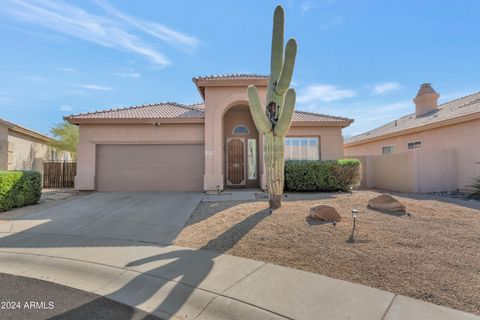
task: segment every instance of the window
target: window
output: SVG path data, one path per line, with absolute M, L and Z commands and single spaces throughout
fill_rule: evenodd
M 409 151 L 411 149 L 417 149 L 421 148 L 421 141 L 414 141 L 416 142 L 412 142 L 408 143 L 408 147 Z
M 249 133 L 249 129 L 246 126 L 242 125 L 237 125 L 233 130 L 233 134 L 247 134 Z
M 285 140 L 285 160 L 319 160 L 319 137 L 286 137 Z
M 386 147 L 382 147 L 382 154 L 389 154 L 394 153 L 394 146 L 384 146 Z

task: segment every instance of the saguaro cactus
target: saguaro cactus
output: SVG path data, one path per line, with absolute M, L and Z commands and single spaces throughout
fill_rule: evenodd
M 281 6 L 277 6 L 274 13 L 272 44 L 271 55 L 271 71 L 267 89 L 266 106 L 265 110 L 261 105 L 257 89 L 254 85 L 248 86 L 248 93 L 250 110 L 257 129 L 264 135 L 264 155 L 266 168 L 267 190 L 269 194 L 270 208 L 275 209 L 280 207 L 284 184 L 284 139 L 286 133 L 290 127 L 295 105 L 296 95 L 294 89 L 289 88 L 293 72 L 297 47 L 296 41 L 293 39 L 288 40 L 284 55 L 284 11 Z

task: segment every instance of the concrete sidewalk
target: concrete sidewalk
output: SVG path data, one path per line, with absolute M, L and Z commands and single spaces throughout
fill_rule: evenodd
M 23 232 L 19 234 L 0 233 L 0 272 L 45 280 L 94 293 L 167 319 L 296 319 L 300 320 L 315 319 L 436 319 L 480 319 L 480 317 L 380 290 L 319 275 L 261 262 L 217 253 L 174 246 L 162 246 L 157 244 L 138 241 L 87 238 L 79 236 L 42 235 Z

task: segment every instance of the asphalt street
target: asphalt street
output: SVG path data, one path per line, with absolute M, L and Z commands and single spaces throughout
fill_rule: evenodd
M 0 273 L 0 319 L 7 320 L 70 319 L 74 319 L 83 320 L 87 319 L 116 320 L 137 320 L 141 319 L 148 320 L 158 320 L 159 318 L 139 310 L 91 293 L 40 280 L 10 275 Z

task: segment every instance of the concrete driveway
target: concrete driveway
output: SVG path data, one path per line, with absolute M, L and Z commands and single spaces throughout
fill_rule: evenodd
M 0 232 L 20 233 L 24 231 L 29 234 L 73 235 L 90 238 L 118 239 L 151 242 L 161 244 L 170 244 L 179 232 L 195 208 L 202 198 L 202 193 L 180 192 L 113 192 L 111 193 L 96 193 L 44 210 L 29 215 L 14 221 L 0 224 Z

